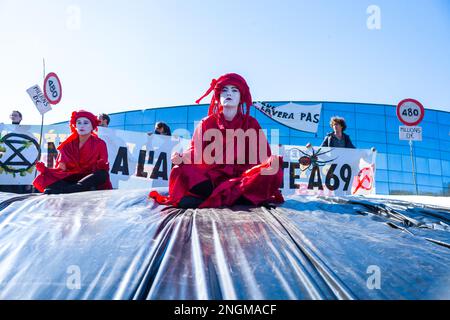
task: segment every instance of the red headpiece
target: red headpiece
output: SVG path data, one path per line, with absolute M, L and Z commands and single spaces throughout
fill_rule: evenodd
M 92 122 L 93 131 L 96 131 L 98 126 L 99 122 L 98 118 L 93 114 L 90 112 L 84 110 L 80 110 L 78 111 L 73 111 L 71 117 L 70 122 L 70 126 L 71 132 L 76 132 L 76 122 L 78 118 L 84 117 L 90 120 L 91 124 Z
M 91 132 L 95 135 L 94 131 L 96 131 L 98 126 L 99 122 L 98 118 L 93 114 L 90 112 L 83 110 L 79 110 L 81 111 L 74 111 L 71 116 L 70 123 L 71 135 L 64 141 L 59 145 L 57 149 L 59 150 L 65 145 L 76 139 L 78 136 L 78 134 L 76 130 L 76 122 L 78 118 L 84 117 L 90 120 L 91 123 L 93 128 L 93 132 Z
M 248 85 L 243 77 L 235 73 L 230 73 L 223 75 L 217 79 L 212 80 L 209 88 L 202 97 L 195 101 L 198 105 L 201 100 L 210 94 L 214 90 L 213 96 L 211 100 L 210 106 L 208 111 L 208 115 L 215 114 L 217 115 L 222 109 L 222 107 L 220 104 L 220 94 L 223 87 L 227 85 L 234 85 L 239 89 L 241 98 L 240 99 L 240 107 L 245 105 L 246 109 L 245 113 L 248 117 L 250 111 L 250 107 L 252 104 L 252 99 Z M 238 112 L 241 111 L 239 107 Z

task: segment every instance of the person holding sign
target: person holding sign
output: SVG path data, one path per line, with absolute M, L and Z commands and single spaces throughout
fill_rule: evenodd
M 153 134 L 160 135 L 164 135 L 171 136 L 171 132 L 170 128 L 166 123 L 159 121 L 155 124 L 155 128 L 153 132 L 150 132 L 146 133 L 150 136 Z
M 108 127 L 110 122 L 110 118 L 108 114 L 104 113 L 100 113 L 98 117 L 99 121 L 99 126 L 104 127 Z
M 18 110 L 14 110 L 10 115 L 10 118 L 12 122 L 12 124 L 17 125 L 19 125 L 22 120 L 22 114 Z
M 350 136 L 344 133 L 345 129 L 347 128 L 346 123 L 344 118 L 338 117 L 332 117 L 330 121 L 330 126 L 333 130 L 333 132 L 329 133 L 325 138 L 320 147 L 328 147 L 349 148 L 355 148 L 350 138 Z
M 190 148 L 182 154 L 174 153 L 172 157 L 173 168 L 169 180 L 169 196 L 163 196 L 154 190 L 148 195 L 160 204 L 171 205 L 182 208 L 197 208 L 229 206 L 240 204 L 259 205 L 269 203 L 280 203 L 284 201 L 279 189 L 283 180 L 282 157 L 271 155 L 271 151 L 266 138 L 257 120 L 249 115 L 252 100 L 249 88 L 244 78 L 234 73 L 230 73 L 213 80 L 208 91 L 195 103 L 198 103 L 211 92 L 213 92 L 208 114 L 195 129 Z
M 34 179 L 33 184 L 39 191 L 48 194 L 54 194 L 80 192 L 84 191 L 113 189 L 109 177 L 109 168 L 107 147 L 105 142 L 97 136 L 96 132 L 99 121 L 95 115 L 83 110 L 77 112 L 73 112 L 70 121 L 71 135 L 63 142 L 57 148 L 59 152 L 56 161 L 56 168 L 48 168 L 41 162 L 36 162 L 36 169 L 41 173 Z

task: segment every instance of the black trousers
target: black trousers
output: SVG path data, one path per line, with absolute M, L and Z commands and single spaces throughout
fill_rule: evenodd
M 105 170 L 98 170 L 93 173 L 86 176 L 78 181 L 70 181 L 70 176 L 68 180 L 61 180 L 54 183 L 47 187 L 43 193 L 50 194 L 71 193 L 89 191 L 98 189 L 97 187 L 105 183 L 109 173 Z
M 205 199 L 209 197 L 212 193 L 214 188 L 213 185 L 210 180 L 207 180 L 196 185 L 190 189 L 190 193 L 191 192 L 199 196 L 203 199 Z M 241 196 L 235 203 L 235 204 L 242 205 L 253 205 L 253 203 L 243 196 Z

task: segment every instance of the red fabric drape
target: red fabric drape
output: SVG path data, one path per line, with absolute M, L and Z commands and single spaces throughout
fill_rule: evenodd
M 266 138 L 262 132 L 261 141 L 255 144 L 246 143 L 244 148 L 245 160 L 243 164 L 237 164 L 239 156 L 242 152 L 238 143 L 234 143 L 233 164 L 226 164 L 226 148 L 233 142 L 227 139 L 226 129 L 242 129 L 245 123 L 246 129 L 253 129 L 259 138 L 261 128 L 256 119 L 238 112 L 232 121 L 226 121 L 222 112 L 218 116 L 213 114 L 203 119 L 196 129 L 189 149 L 184 153 L 183 158 L 191 160 L 191 164 L 182 163 L 173 167 L 169 180 L 169 196 L 163 196 L 152 190 L 149 195 L 161 204 L 177 206 L 182 197 L 190 195 L 189 191 L 193 186 L 206 180 L 210 180 L 215 188 L 213 192 L 199 207 L 211 207 L 232 206 L 242 195 L 256 205 L 266 202 L 280 203 L 284 201 L 279 189 L 283 180 L 282 157 L 272 155 Z M 210 129 L 216 129 L 220 131 L 223 141 L 223 150 L 215 150 L 222 153 L 221 157 L 223 164 L 218 163 L 208 164 L 204 158 L 202 163 L 194 162 L 196 156 L 203 155 L 205 150 L 214 141 L 203 141 L 202 136 Z M 261 174 L 262 170 L 276 163 L 278 170 L 269 176 Z M 261 158 L 259 154 L 260 149 L 265 147 L 267 151 Z M 256 155 L 256 163 L 250 163 L 251 155 Z

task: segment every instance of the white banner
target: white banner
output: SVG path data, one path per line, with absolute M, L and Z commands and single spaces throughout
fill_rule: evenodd
M 149 189 L 153 187 L 167 187 L 171 168 L 171 154 L 175 151 L 181 151 L 189 145 L 190 141 L 185 139 L 152 134 L 151 137 L 144 133 L 99 127 L 98 135 L 106 142 L 108 150 L 108 158 L 110 165 L 110 178 L 114 188 L 140 188 Z M 0 124 L 0 185 L 30 185 L 35 177 L 34 164 L 30 167 L 36 160 L 39 150 L 38 146 L 40 133 L 40 126 L 20 126 Z M 44 131 L 40 160 L 50 167 L 54 166 L 57 154 L 56 147 L 67 138 L 70 132 L 67 123 L 55 126 L 44 126 Z
M 284 160 L 284 180 L 282 188 L 282 194 L 322 195 L 375 194 L 375 163 L 376 153 L 368 150 L 316 147 L 311 148 L 292 146 L 281 146 L 280 153 Z M 157 135 L 149 136 L 145 133 L 119 130 L 99 127 L 99 136 L 107 143 L 110 166 L 110 176 L 113 187 L 123 189 L 140 188 L 149 190 L 154 187 L 167 187 L 172 165 L 171 160 L 171 154 L 175 151 L 179 152 L 189 147 L 190 141 L 186 139 Z M 20 126 L 0 124 L 0 184 L 8 185 L 31 184 L 34 178 L 34 163 L 40 154 L 38 145 L 40 126 Z M 54 166 L 57 153 L 56 147 L 67 138 L 69 131 L 67 123 L 59 125 L 44 126 L 44 134 L 40 159 L 50 167 Z
M 291 102 L 287 104 L 278 106 L 274 106 L 264 102 L 256 102 L 254 105 L 258 110 L 274 120 L 284 125 L 297 130 L 315 133 L 317 132 L 320 119 L 321 110 L 322 104 L 310 105 L 304 105 L 296 104 Z
M 283 194 L 315 195 L 334 196 L 351 195 L 376 194 L 375 183 L 375 168 L 376 152 L 364 149 L 331 148 L 327 147 L 313 147 L 309 148 L 285 145 L 280 148 L 280 153 L 283 154 L 284 166 L 284 180 L 282 190 Z

